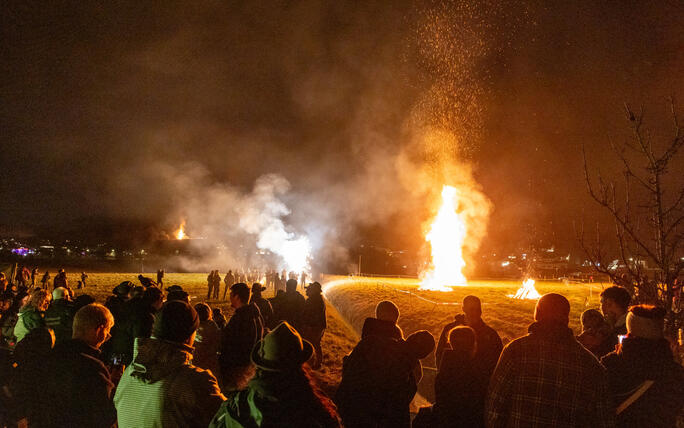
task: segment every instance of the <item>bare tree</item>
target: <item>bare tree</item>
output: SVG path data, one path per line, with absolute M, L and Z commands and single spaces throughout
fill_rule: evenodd
M 673 135 L 658 144 L 652 134 L 644 125 L 644 111 L 635 112 L 625 103 L 625 109 L 632 132 L 630 140 L 620 145 L 610 144 L 622 167 L 623 182 L 618 185 L 614 181 L 604 179 L 599 170 L 592 171 L 588 165 L 586 153 L 583 146 L 584 170 L 587 188 L 590 196 L 612 216 L 615 225 L 613 253 L 618 252 L 618 263 L 612 262 L 611 252 L 597 224 L 595 239 L 590 243 L 585 238 L 584 224 L 577 233 L 581 245 L 595 270 L 610 277 L 613 282 L 628 288 L 638 303 L 657 303 L 667 309 L 667 330 L 673 332 L 682 325 L 682 314 L 678 297 L 681 290 L 678 278 L 684 267 L 681 242 L 684 236 L 684 185 L 682 181 L 684 165 L 676 160 L 684 141 L 674 102 L 672 98 L 669 103 L 673 125 Z

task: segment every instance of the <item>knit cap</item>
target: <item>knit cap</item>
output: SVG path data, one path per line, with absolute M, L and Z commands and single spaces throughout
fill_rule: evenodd
M 158 339 L 166 340 L 172 342 L 183 343 L 196 331 L 199 326 L 199 318 L 197 312 L 188 303 L 181 301 L 170 301 L 165 304 L 156 316 L 153 329 L 153 336 Z

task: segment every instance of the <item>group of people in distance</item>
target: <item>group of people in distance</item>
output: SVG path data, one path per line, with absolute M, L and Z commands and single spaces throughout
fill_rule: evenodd
M 68 277 L 64 269 L 60 269 L 53 278 L 48 270 L 38 280 L 39 275 L 38 268 L 29 269 L 27 266 L 17 268 L 14 281 L 6 276 L 4 272 L 0 272 L 0 294 L 12 287 L 24 289 L 31 289 L 39 286 L 43 289 L 62 287 L 70 289 Z M 89 275 L 85 272 L 81 272 L 75 286 L 78 289 L 85 288 L 88 284 Z M 50 280 L 52 280 L 52 287 L 50 287 Z
M 235 283 L 241 282 L 248 283 L 260 283 L 266 289 L 273 289 L 275 292 L 286 289 L 286 284 L 288 280 L 299 280 L 299 284 L 306 284 L 307 276 L 306 272 L 297 273 L 292 271 L 288 272 L 285 268 L 280 273 L 272 269 L 268 270 L 250 269 L 244 270 L 229 270 L 223 279 L 224 285 L 224 289 L 222 299 L 225 300 L 230 286 Z M 207 300 L 218 300 L 222 297 L 220 292 L 222 279 L 219 270 L 212 270 L 207 277 Z
M 75 299 L 66 287 L 57 287 L 50 293 L 40 288 L 12 287 L 0 295 L 2 342 L 0 349 L 0 427 L 296 427 L 400 428 L 405 427 L 673 427 L 684 404 L 684 369 L 676 362 L 664 333 L 664 311 L 649 305 L 631 306 L 627 290 L 609 286 L 601 295 L 601 311 L 586 311 L 582 316 L 583 331 L 577 337 L 569 327 L 570 302 L 560 294 L 546 294 L 538 300 L 528 334 L 504 345 L 496 331 L 482 320 L 482 304 L 476 295 L 463 298 L 462 312 L 444 326 L 438 340 L 424 329 L 405 336 L 399 325 L 400 310 L 391 300 L 376 305 L 375 316 L 364 320 L 359 343 L 343 359 L 342 379 L 332 400 L 312 381 L 312 371 L 324 361 L 320 341 L 327 327 L 325 305 L 320 283 L 314 282 L 305 287 L 307 298 L 299 293 L 297 280 L 291 277 L 272 299 L 263 297 L 263 284 L 232 283 L 227 294 L 233 311 L 229 318 L 203 302 L 191 305 L 188 293 L 176 284 L 162 290 L 156 282 L 142 276 L 139 287 L 127 281 L 116 286 L 103 306 L 85 293 Z M 421 360 L 434 352 L 438 370 L 435 380 L 435 403 L 412 416 L 409 409 L 423 373 Z

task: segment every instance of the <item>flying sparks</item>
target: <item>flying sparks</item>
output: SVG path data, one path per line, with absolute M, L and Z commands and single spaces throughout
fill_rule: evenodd
M 463 255 L 463 247 L 467 232 L 466 222 L 456 210 L 458 205 L 459 193 L 456 187 L 445 185 L 442 191 L 442 204 L 432 224 L 429 232 L 426 236 L 426 241 L 430 241 L 432 260 L 430 270 L 422 274 L 421 290 L 452 291 L 451 286 L 467 286 L 467 280 L 462 271 L 466 265 Z
M 514 299 L 539 299 L 541 296 L 537 291 L 534 285 L 536 280 L 530 279 L 526 279 L 523 283 L 521 287 L 517 290 L 515 294 L 511 295 L 507 296 Z

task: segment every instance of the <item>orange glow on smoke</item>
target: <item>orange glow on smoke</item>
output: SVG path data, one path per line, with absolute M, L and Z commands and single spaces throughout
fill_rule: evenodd
M 188 238 L 184 231 L 185 225 L 185 221 L 183 220 L 178 228 L 175 233 L 176 239 L 180 240 Z
M 462 214 L 456 211 L 459 200 L 459 192 L 455 187 L 444 185 L 442 192 L 442 204 L 426 236 L 426 241 L 430 242 L 431 248 L 431 265 L 429 270 L 422 274 L 420 290 L 452 291 L 451 286 L 467 286 L 467 280 L 463 273 L 466 264 L 463 255 L 463 247 L 467 234 L 467 226 Z

